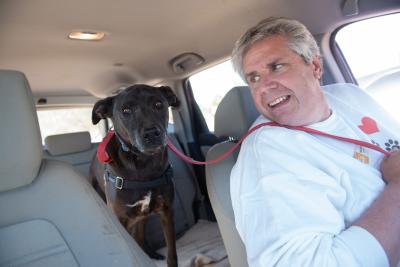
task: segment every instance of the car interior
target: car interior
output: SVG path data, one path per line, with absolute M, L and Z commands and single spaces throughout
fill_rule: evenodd
M 1 116 L 0 145 L 0 215 L 0 266 L 167 266 L 165 260 L 153 260 L 139 247 L 91 185 L 90 166 L 100 142 L 112 125 L 112 121 L 104 120 L 95 127 L 90 120 L 94 103 L 100 99 L 117 94 L 134 83 L 171 87 L 181 102 L 180 108 L 170 109 L 168 131 L 170 140 L 180 151 L 197 161 L 215 160 L 231 148 L 248 130 L 259 115 L 253 104 L 250 90 L 231 68 L 231 52 L 236 41 L 249 27 L 270 16 L 294 18 L 305 24 L 320 45 L 324 67 L 321 84 L 354 83 L 376 98 L 396 120 L 400 121 L 396 87 L 400 85 L 400 35 L 397 29 L 400 22 L 400 3 L 396 0 L 310 0 L 288 1 L 269 0 L 229 1 L 136 1 L 74 0 L 64 1 L 42 0 L 1 0 L 0 5 L 0 112 Z M 229 189 L 230 170 L 235 163 L 240 147 L 218 164 L 192 165 L 168 150 L 175 185 L 174 218 L 179 266 L 248 266 L 245 248 L 236 230 Z M 165 243 L 159 217 L 154 214 L 146 220 L 145 237 L 147 245 L 166 256 Z

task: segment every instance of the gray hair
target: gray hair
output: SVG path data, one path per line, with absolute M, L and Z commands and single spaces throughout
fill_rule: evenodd
M 279 35 L 287 38 L 288 42 L 288 48 L 298 55 L 300 55 L 307 64 L 311 63 L 314 56 L 321 58 L 320 50 L 313 36 L 303 24 L 296 20 L 280 17 L 271 17 L 261 21 L 255 26 L 249 29 L 236 43 L 232 53 L 232 63 L 235 70 L 245 81 L 245 76 L 242 64 L 243 64 L 243 58 L 253 44 L 259 41 L 272 36 Z

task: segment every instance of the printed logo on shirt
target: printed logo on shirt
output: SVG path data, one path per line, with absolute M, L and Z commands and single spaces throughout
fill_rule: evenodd
M 361 125 L 358 125 L 359 128 L 365 133 L 369 135 L 374 133 L 379 132 L 379 130 L 377 124 L 375 120 L 369 117 L 363 117 L 361 120 Z
M 368 152 L 364 147 L 358 146 L 355 151 L 354 154 L 354 158 L 358 160 L 363 163 L 368 164 L 369 164 L 369 159 Z
M 377 124 L 375 120 L 369 117 L 363 117 L 361 120 L 361 124 L 357 126 L 363 131 L 363 132 L 369 135 L 380 132 L 380 131 Z M 385 143 L 384 141 L 385 150 L 390 152 L 391 151 L 400 149 L 400 142 L 396 140 L 392 139 L 388 139 Z M 370 141 L 374 144 L 380 147 L 382 146 L 377 142 L 373 140 Z M 364 157 L 360 155 L 356 157 L 356 154 L 360 152 L 355 151 L 355 158 L 359 157 L 363 158 Z
M 390 139 L 386 142 L 385 143 L 385 150 L 390 151 L 394 150 L 398 150 L 400 149 L 400 145 L 398 141 L 396 140 Z

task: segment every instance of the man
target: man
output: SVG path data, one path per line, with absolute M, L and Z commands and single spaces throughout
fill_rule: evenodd
M 396 266 L 399 260 L 400 244 L 400 153 L 396 151 L 386 158 L 379 152 L 350 143 L 276 126 L 265 126 L 250 135 L 243 144 L 237 161 L 231 173 L 231 194 L 236 226 L 246 248 L 249 266 L 390 266 Z M 248 83 L 257 110 L 262 114 L 253 125 L 269 121 L 291 126 L 304 126 L 328 133 L 373 143 L 392 151 L 397 147 L 384 147 L 388 140 L 399 140 L 400 127 L 389 118 L 376 103 L 357 87 L 349 84 L 339 84 L 321 87 L 322 64 L 319 49 L 314 39 L 304 25 L 294 20 L 283 18 L 269 18 L 250 29 L 239 39 L 233 51 L 233 61 L 236 69 Z

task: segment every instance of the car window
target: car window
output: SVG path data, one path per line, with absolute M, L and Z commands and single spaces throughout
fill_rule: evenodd
M 218 105 L 226 93 L 235 86 L 247 85 L 234 70 L 229 60 L 200 72 L 190 77 L 189 80 L 195 99 L 199 106 L 206 121 L 208 127 L 210 131 L 214 132 L 214 116 Z
M 397 13 L 356 22 L 346 26 L 339 30 L 336 35 L 335 40 L 339 47 L 353 75 L 360 87 L 364 89 L 378 101 L 394 118 L 400 122 L 400 106 L 397 99 L 400 97 L 400 91 L 398 87 L 400 86 L 400 33 L 397 26 L 400 25 L 400 13 Z
M 42 138 L 42 142 L 44 145 L 44 140 L 46 136 L 60 134 L 84 131 L 90 131 L 91 141 L 94 142 L 100 142 L 105 134 L 105 123 L 102 119 L 97 125 L 93 125 L 91 121 L 92 107 L 74 107 L 72 108 L 46 108 L 37 110 L 38 117 Z

